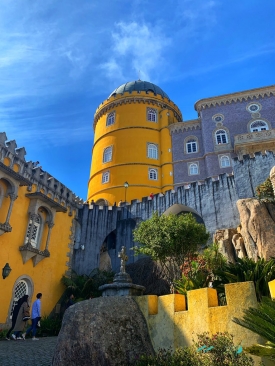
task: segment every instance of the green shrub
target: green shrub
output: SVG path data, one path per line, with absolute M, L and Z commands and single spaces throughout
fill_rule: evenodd
M 154 356 L 141 356 L 139 360 L 133 365 L 138 366 L 217 366 L 253 366 L 254 362 L 252 358 L 246 355 L 242 350 L 241 346 L 235 346 L 233 342 L 233 336 L 227 333 L 218 333 L 210 337 L 207 333 L 198 335 L 198 341 L 191 346 L 177 349 L 174 353 L 169 349 L 168 350 L 162 349 Z
M 37 335 L 40 336 L 56 336 L 58 335 L 61 328 L 62 321 L 59 316 L 52 317 L 48 317 L 46 316 L 42 318 L 40 322 L 41 326 L 42 327 L 38 328 Z
M 266 202 L 270 202 L 274 203 L 275 201 L 275 197 L 274 192 L 270 178 L 267 178 L 265 182 L 256 187 L 256 198 L 257 198 L 261 201 Z

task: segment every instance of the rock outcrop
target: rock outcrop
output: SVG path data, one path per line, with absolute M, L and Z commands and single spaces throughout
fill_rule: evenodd
M 138 358 L 142 354 L 155 354 L 148 333 L 146 322 L 134 299 L 130 297 L 102 297 L 77 303 L 66 310 L 62 324 L 53 358 L 52 366 L 73 366 L 77 365 L 86 366 L 109 366 L 128 365 Z
M 243 199 L 237 201 L 237 206 L 240 214 L 241 232 L 247 254 L 251 258 L 257 260 L 257 256 L 268 260 L 271 257 L 275 257 L 275 205 L 270 203 L 263 203 L 255 199 Z
M 220 253 L 221 253 L 227 258 L 229 262 L 234 263 L 237 257 L 232 241 L 233 236 L 237 234 L 237 229 L 223 229 L 221 230 L 217 230 L 214 235 L 213 237 L 213 241 L 214 243 L 218 243 Z

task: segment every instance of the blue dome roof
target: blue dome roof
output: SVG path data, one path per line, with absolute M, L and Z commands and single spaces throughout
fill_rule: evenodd
M 168 95 L 160 88 L 154 84 L 146 81 L 137 80 L 137 81 L 128 82 L 122 85 L 117 88 L 110 94 L 109 98 L 117 94 L 122 94 L 125 92 L 129 92 L 136 91 L 138 92 L 143 91 L 147 92 L 150 91 L 154 93 L 155 94 L 160 95 L 169 99 L 170 99 Z

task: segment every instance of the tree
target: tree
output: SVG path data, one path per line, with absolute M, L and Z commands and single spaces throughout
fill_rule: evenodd
M 265 338 L 267 342 L 265 345 L 258 344 L 248 348 L 247 347 L 247 351 L 255 355 L 260 356 L 271 358 L 273 360 L 275 360 L 275 303 L 271 299 L 267 297 L 263 297 L 261 302 L 258 308 L 251 308 L 244 310 L 244 314 L 243 319 L 233 318 L 233 321 L 238 324 Z
M 263 202 L 270 202 L 274 203 L 275 201 L 275 199 L 273 187 L 270 178 L 267 178 L 265 182 L 256 187 L 256 198 Z
M 172 214 L 168 215 L 159 215 L 158 213 L 154 213 L 150 219 L 140 223 L 133 233 L 135 242 L 137 242 L 141 245 L 133 247 L 135 254 L 144 254 L 149 256 L 154 260 L 159 262 L 171 285 L 175 279 L 179 279 L 181 276 L 181 268 L 186 258 L 187 258 L 197 251 L 198 248 L 206 243 L 209 237 L 205 227 L 203 224 L 199 224 L 191 213 L 180 215 L 176 215 Z

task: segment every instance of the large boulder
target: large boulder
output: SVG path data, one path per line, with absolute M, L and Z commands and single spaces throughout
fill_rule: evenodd
M 86 366 L 106 366 L 129 365 L 142 354 L 154 354 L 145 320 L 134 299 L 126 296 L 124 297 L 102 297 L 84 301 L 77 303 L 66 310 L 63 320 L 61 330 L 59 334 L 53 358 L 52 366 L 73 366 L 77 365 Z
M 275 214 L 275 205 L 264 203 L 252 198 L 253 199 L 242 199 L 237 201 L 237 206 L 240 214 L 241 232 L 248 257 L 253 258 L 257 261 L 257 257 L 268 259 L 271 257 L 275 257 L 275 220 L 274 222 Z

